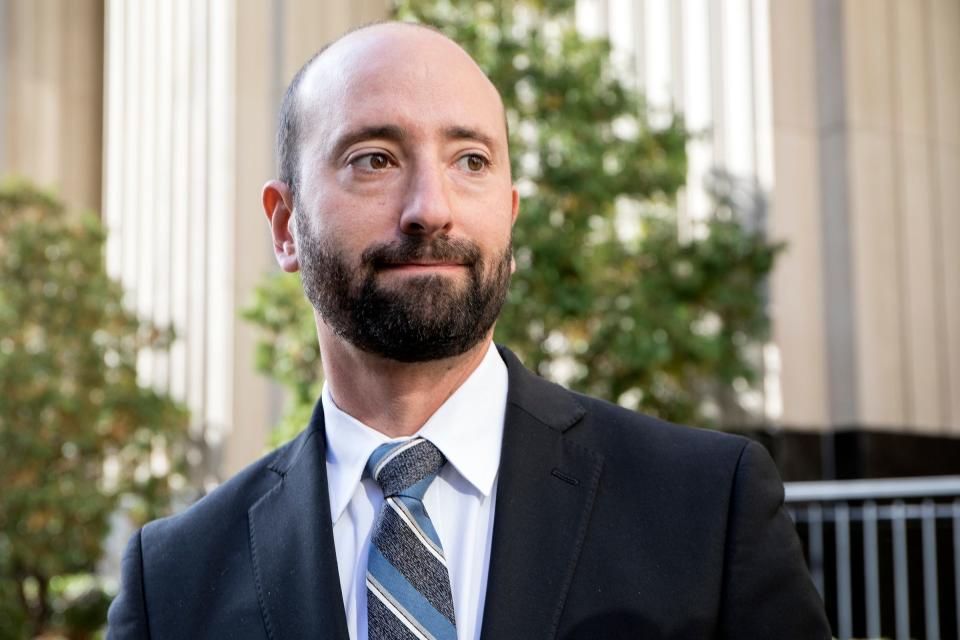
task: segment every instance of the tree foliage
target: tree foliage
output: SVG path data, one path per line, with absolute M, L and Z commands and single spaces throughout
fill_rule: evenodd
M 79 584 L 72 576 L 92 573 L 102 554 L 110 519 L 122 497 L 133 519 L 140 523 L 162 515 L 170 497 L 186 422 L 186 411 L 167 396 L 137 385 L 136 356 L 141 348 L 165 348 L 171 334 L 138 319 L 123 307 L 121 286 L 106 275 L 103 258 L 104 231 L 97 215 L 69 215 L 56 199 L 24 183 L 7 182 L 0 185 L 0 488 L 0 638 L 39 635 L 57 624 L 70 628 L 73 638 L 102 624 L 106 599 L 98 589 L 87 589 L 72 599 L 69 584 Z
M 395 17 L 434 25 L 465 48 L 502 93 L 509 126 L 513 176 L 521 191 L 521 212 L 513 233 L 517 270 L 496 333 L 497 340 L 513 348 L 528 366 L 573 388 L 679 422 L 715 427 L 722 417 L 718 408 L 735 406 L 737 394 L 755 382 L 757 373 L 748 349 L 764 338 L 767 324 L 760 287 L 778 252 L 758 231 L 748 229 L 724 206 L 686 238 L 680 238 L 673 202 L 685 180 L 688 133 L 679 114 L 662 114 L 663 126 L 653 127 L 643 101 L 613 68 L 608 41 L 584 38 L 574 27 L 572 0 L 480 1 L 456 0 L 401 0 L 395 3 Z M 265 330 L 259 349 L 260 369 L 294 389 L 293 416 L 302 417 L 318 392 L 320 375 L 311 311 L 292 279 L 278 274 L 265 280 L 246 316 Z

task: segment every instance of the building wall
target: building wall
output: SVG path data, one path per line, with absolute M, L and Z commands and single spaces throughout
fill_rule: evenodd
M 101 162 L 103 67 L 103 0 L 0 0 L 0 157 L 0 176 L 19 175 L 47 188 L 55 190 L 71 209 L 101 209 Z
M 696 220 L 709 214 L 713 208 L 706 187 L 713 171 L 719 169 L 759 195 L 769 190 L 772 182 L 772 159 L 770 111 L 768 13 L 766 0 L 578 0 L 577 25 L 584 34 L 610 37 L 616 62 L 636 81 L 637 87 L 644 94 L 654 125 L 673 109 L 683 114 L 688 129 L 697 134 L 688 146 L 689 180 L 677 203 L 684 217 Z
M 773 225 L 776 235 L 789 241 L 791 249 L 779 265 L 774 284 L 776 338 L 782 351 L 785 415 L 812 424 L 960 435 L 960 314 L 960 252 L 960 191 L 957 187 L 960 119 L 960 5 L 949 0 L 813 2 L 792 0 L 770 4 L 771 24 L 775 166 Z
M 193 435 L 209 449 L 208 482 L 231 474 L 263 453 L 267 434 L 280 413 L 278 391 L 254 371 L 254 333 L 238 316 L 262 275 L 275 267 L 267 224 L 260 205 L 260 188 L 275 173 L 273 142 L 277 109 L 283 90 L 297 68 L 320 46 L 353 25 L 384 17 L 386 3 L 372 0 L 315 2 L 307 0 L 144 0 L 136 3 L 108 0 L 106 7 L 106 69 L 104 215 L 110 233 L 107 252 L 108 268 L 124 282 L 132 306 L 142 315 L 174 326 L 179 337 L 169 355 L 145 353 L 139 363 L 142 382 L 166 389 L 189 405 L 194 418 Z
M 585 32 L 609 35 L 622 64 L 633 70 L 652 108 L 673 107 L 684 113 L 691 129 L 707 135 L 690 143 L 688 184 L 677 205 L 684 219 L 697 219 L 710 211 L 704 180 L 717 170 L 756 190 L 756 213 L 766 216 L 770 235 L 789 244 L 772 277 L 771 295 L 774 338 L 767 364 L 776 375 L 767 390 L 767 414 L 783 425 L 799 429 L 863 428 L 960 435 L 960 144 L 960 5 L 954 0 L 712 0 L 578 0 L 578 23 Z

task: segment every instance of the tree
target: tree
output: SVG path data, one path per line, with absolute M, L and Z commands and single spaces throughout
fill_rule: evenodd
M 184 409 L 165 395 L 137 385 L 136 354 L 144 348 L 162 349 L 170 342 L 170 332 L 141 321 L 123 307 L 121 286 L 106 275 L 103 257 L 104 230 L 95 214 L 70 215 L 55 198 L 25 183 L 7 182 L 0 185 L 0 487 L 0 638 L 17 638 L 69 627 L 71 637 L 83 637 L 103 624 L 107 597 L 98 589 L 85 589 L 73 599 L 66 592 L 78 574 L 92 574 L 101 555 L 110 519 L 122 502 L 138 524 L 164 514 L 177 474 L 187 416 Z
M 531 369 L 574 388 L 678 422 L 716 427 L 723 416 L 714 407 L 730 407 L 740 391 L 754 383 L 757 375 L 748 349 L 764 339 L 768 324 L 760 288 L 780 248 L 767 242 L 760 231 L 747 229 L 723 202 L 692 238 L 680 238 L 673 202 L 685 180 L 687 132 L 679 115 L 670 113 L 664 127 L 652 128 L 642 99 L 626 85 L 612 66 L 608 41 L 584 38 L 574 27 L 573 0 L 480 1 L 456 0 L 402 0 L 395 3 L 395 17 L 433 25 L 462 45 L 501 91 L 507 113 L 514 178 L 521 191 L 521 210 L 513 236 L 517 266 L 506 305 L 496 328 L 497 340 L 512 347 Z M 285 423 L 292 429 L 316 397 L 320 376 L 311 312 L 292 279 L 281 275 L 268 277 L 245 316 L 264 330 L 259 352 L 259 368 L 294 389 L 293 407 Z

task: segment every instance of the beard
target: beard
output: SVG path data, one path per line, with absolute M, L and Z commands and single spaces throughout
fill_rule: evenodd
M 315 235 L 308 224 L 297 225 L 302 234 L 298 241 L 301 278 L 305 295 L 322 318 L 338 336 L 364 351 L 401 362 L 423 362 L 461 355 L 484 340 L 498 316 L 506 297 L 511 275 L 511 244 L 488 262 L 483 261 L 479 247 L 472 241 L 439 236 L 430 239 L 408 236 L 401 241 L 373 245 L 362 253 L 358 264 L 353 264 L 330 242 L 325 242 Z M 378 283 L 378 277 L 392 266 L 422 260 L 430 260 L 461 264 L 466 267 L 467 280 L 438 274 L 407 276 L 387 287 Z

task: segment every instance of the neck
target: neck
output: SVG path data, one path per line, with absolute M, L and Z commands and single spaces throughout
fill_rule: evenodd
M 463 383 L 479 365 L 486 354 L 492 338 L 492 329 L 483 341 L 463 354 L 439 360 L 411 363 L 399 362 L 359 350 L 335 334 L 319 317 L 317 325 L 324 372 L 332 397 L 339 408 L 359 421 L 390 437 L 412 436 Z

